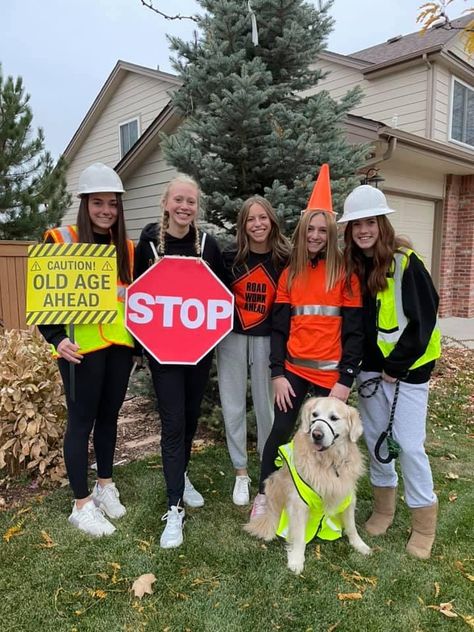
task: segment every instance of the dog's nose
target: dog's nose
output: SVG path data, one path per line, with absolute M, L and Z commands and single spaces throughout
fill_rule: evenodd
M 314 430 L 312 433 L 312 438 L 315 443 L 321 443 L 324 437 L 324 435 L 322 431 L 320 430 Z

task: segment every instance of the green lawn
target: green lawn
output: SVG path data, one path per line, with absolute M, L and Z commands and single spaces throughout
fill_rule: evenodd
M 117 533 L 106 539 L 91 539 L 69 526 L 66 519 L 72 503 L 67 489 L 55 491 L 41 501 L 28 502 L 23 509 L 0 514 L 0 631 L 165 631 L 314 631 L 432 632 L 442 630 L 468 630 L 474 626 L 473 582 L 474 576 L 474 508 L 472 442 L 474 363 L 472 352 L 458 352 L 441 363 L 431 398 L 428 448 L 440 502 L 440 522 L 432 559 L 424 562 L 409 558 L 404 551 L 410 516 L 400 501 L 395 522 L 386 538 L 365 538 L 375 551 L 368 559 L 352 550 L 344 539 L 331 543 L 309 544 L 304 574 L 298 577 L 286 570 L 286 554 L 280 541 L 265 545 L 244 533 L 241 527 L 247 518 L 247 510 L 233 506 L 231 499 L 233 477 L 225 446 L 211 447 L 192 456 L 192 480 L 205 496 L 207 505 L 203 509 L 188 510 L 184 546 L 173 550 L 160 550 L 159 544 L 165 500 L 159 457 L 117 468 L 116 480 L 129 513 L 117 523 Z M 129 592 L 132 582 L 143 573 L 155 574 L 154 593 L 138 600 Z M 357 521 L 360 526 L 370 512 L 370 489 L 364 478 L 359 489 Z M 257 481 L 258 463 L 253 454 L 251 472 L 253 480 Z M 444 603 L 444 609 L 455 616 L 449 618 L 438 609 Z

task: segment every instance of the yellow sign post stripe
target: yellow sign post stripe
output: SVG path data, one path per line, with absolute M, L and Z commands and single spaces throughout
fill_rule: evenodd
M 26 323 L 30 325 L 47 324 L 82 324 L 113 323 L 117 315 L 117 267 L 115 246 L 95 244 L 73 243 L 75 244 L 42 244 L 30 246 L 28 251 Z

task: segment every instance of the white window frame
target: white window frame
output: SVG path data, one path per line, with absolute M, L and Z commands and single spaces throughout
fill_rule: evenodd
M 119 123 L 118 128 L 118 139 L 120 158 L 122 158 L 128 151 L 124 153 L 122 147 L 121 134 L 121 128 L 124 126 L 136 121 L 137 123 L 137 139 L 139 138 L 141 133 L 140 130 L 140 117 L 133 117 L 135 118 L 128 119 Z
M 470 85 L 464 81 L 453 75 L 451 78 L 450 103 L 449 116 L 449 140 L 452 142 L 462 146 L 469 149 L 474 150 L 474 145 L 459 140 L 452 137 L 453 116 L 454 100 L 454 83 L 456 82 L 464 86 L 474 94 L 474 87 Z

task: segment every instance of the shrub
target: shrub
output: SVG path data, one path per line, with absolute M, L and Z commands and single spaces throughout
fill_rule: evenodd
M 63 481 L 65 474 L 62 452 L 62 440 L 64 432 L 66 412 L 61 379 L 56 363 L 51 357 L 49 346 L 39 336 L 27 331 L 10 330 L 6 332 L 0 330 L 0 364 L 1 368 L 0 385 L 0 469 L 14 476 L 25 472 L 43 482 L 47 479 L 54 481 Z

